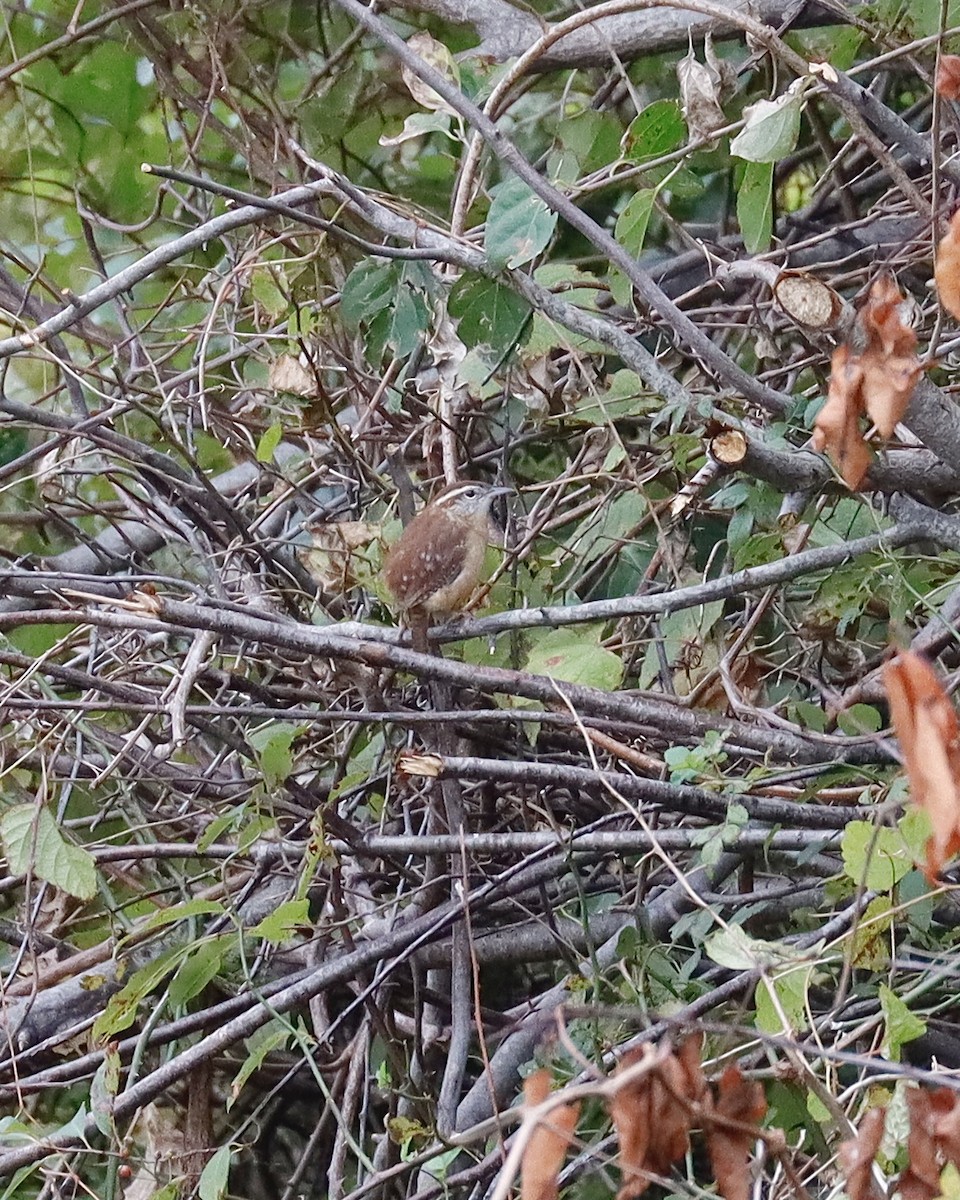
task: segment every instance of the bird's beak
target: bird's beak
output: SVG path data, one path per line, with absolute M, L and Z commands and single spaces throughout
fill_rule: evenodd
M 494 496 L 501 495 L 510 495 L 514 494 L 515 490 L 514 488 L 505 486 L 496 486 L 489 489 L 489 494 Z

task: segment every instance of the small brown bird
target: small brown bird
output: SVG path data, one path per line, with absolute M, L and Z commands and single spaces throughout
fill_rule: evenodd
M 398 607 L 410 625 L 418 649 L 426 646 L 425 630 L 431 618 L 440 618 L 462 610 L 481 581 L 486 548 L 491 539 L 490 509 L 497 496 L 509 493 L 512 489 L 465 481 L 444 488 L 410 523 L 388 553 L 383 572 L 383 578 Z

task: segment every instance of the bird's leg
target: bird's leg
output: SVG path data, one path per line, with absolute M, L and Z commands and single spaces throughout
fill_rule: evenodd
M 410 609 L 406 616 L 411 635 L 411 641 L 414 650 L 420 653 L 428 654 L 434 652 L 439 653 L 439 650 L 432 651 L 429 643 L 428 632 L 430 621 L 428 614 L 421 608 L 417 607 Z

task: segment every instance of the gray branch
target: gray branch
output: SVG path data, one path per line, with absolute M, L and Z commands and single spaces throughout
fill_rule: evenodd
M 587 28 L 571 33 L 539 59 L 535 69 L 545 71 L 567 68 L 609 65 L 613 51 L 622 62 L 668 50 L 686 47 L 690 38 L 701 40 L 708 31 L 716 38 L 735 36 L 741 31 L 737 21 L 726 21 L 676 9 L 654 9 L 603 18 Z M 394 6 L 436 16 L 451 23 L 472 26 L 481 41 L 467 53 L 471 56 L 483 56 L 502 61 L 522 55 L 544 32 L 547 26 L 531 11 L 501 0 L 395 0 Z M 777 29 L 788 22 L 798 26 L 846 24 L 849 6 L 828 0 L 808 4 L 794 0 L 729 0 L 730 12 L 749 16 Z

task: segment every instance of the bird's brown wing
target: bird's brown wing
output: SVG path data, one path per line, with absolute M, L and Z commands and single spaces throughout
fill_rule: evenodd
M 384 576 L 388 587 L 403 608 L 408 609 L 423 605 L 433 594 L 456 580 L 463 564 L 466 548 L 466 531 L 460 523 L 434 511 L 428 524 L 420 523 L 419 516 L 410 524 L 392 550 L 384 570 Z

